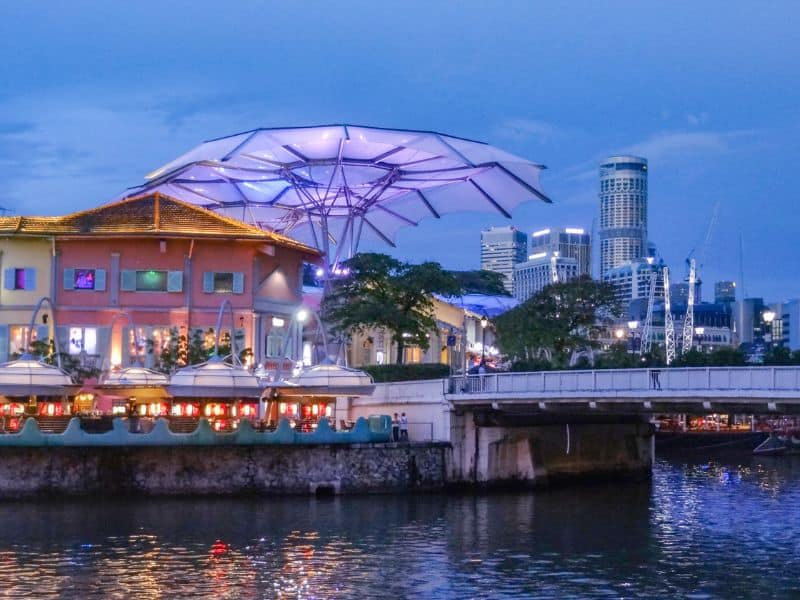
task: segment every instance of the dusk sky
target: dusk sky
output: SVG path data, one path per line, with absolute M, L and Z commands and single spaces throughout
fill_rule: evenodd
M 552 224 L 590 228 L 598 209 L 598 163 L 608 153 L 632 152 L 650 159 L 650 236 L 673 269 L 683 275 L 683 260 L 704 238 L 714 204 L 719 202 L 719 215 L 707 246 L 699 249 L 706 300 L 716 279 L 739 279 L 739 236 L 743 237 L 745 292 L 771 300 L 800 297 L 800 210 L 796 199 L 800 180 L 800 5 L 796 2 L 608 2 L 302 2 L 73 2 L 5 3 L 0 11 L 0 204 L 18 214 L 56 214 L 97 206 L 142 181 L 145 174 L 207 139 L 251 128 L 347 122 L 388 127 L 427 129 L 482 140 L 548 166 L 541 183 L 556 204 L 529 203 L 515 210 L 513 221 L 485 213 L 453 215 L 401 231 L 394 254 L 413 261 L 434 259 L 451 268 L 478 268 L 480 229 L 510 223 L 528 232 Z

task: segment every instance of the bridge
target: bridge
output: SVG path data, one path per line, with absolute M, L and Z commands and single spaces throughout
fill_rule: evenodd
M 721 413 L 750 414 L 800 414 L 800 367 L 728 367 L 596 370 L 574 371 L 504 372 L 445 379 L 444 395 L 456 410 L 490 409 L 507 413 L 592 415 L 672 413 L 702 414 Z
M 450 409 L 453 477 L 478 483 L 523 482 L 529 484 L 574 477 L 648 476 L 655 455 L 654 428 L 650 421 L 654 413 L 698 415 L 712 413 L 781 415 L 800 413 L 800 367 L 749 367 L 732 367 L 639 369 L 497 373 L 445 379 L 441 392 Z

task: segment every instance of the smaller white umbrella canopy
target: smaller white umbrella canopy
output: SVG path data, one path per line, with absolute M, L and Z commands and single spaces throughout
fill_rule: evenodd
M 169 383 L 169 379 L 165 374 L 149 369 L 142 367 L 130 367 L 122 369 L 117 369 L 106 372 L 101 378 L 100 385 L 104 387 L 111 386 L 127 386 L 131 387 L 138 386 L 164 386 Z
M 278 385 L 281 395 L 292 396 L 300 395 L 305 396 L 367 396 L 372 394 L 375 387 L 372 377 L 366 372 L 334 364 L 322 364 L 304 368 L 297 376 L 290 378 Z
M 29 355 L 24 355 L 17 360 L 0 365 L 0 395 L 9 396 L 49 395 L 53 396 L 66 394 L 77 388 L 69 374 L 55 366 L 49 365 L 35 359 Z
M 204 363 L 183 368 L 177 371 L 171 378 L 167 390 L 172 397 L 202 397 L 225 398 L 247 397 L 256 398 L 260 397 L 262 388 L 257 377 L 242 367 L 225 363 L 221 357 L 215 355 Z

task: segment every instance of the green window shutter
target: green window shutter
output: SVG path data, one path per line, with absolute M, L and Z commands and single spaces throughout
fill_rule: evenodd
M 11 290 L 15 289 L 15 268 L 7 268 L 4 272 L 4 289 Z M 6 355 L 7 353 L 7 347 L 6 349 Z
M 203 293 L 213 293 L 214 289 L 214 272 L 203 272 Z
M 109 347 L 110 335 L 109 327 L 99 327 L 96 331 L 96 354 L 100 356 L 99 364 L 101 369 L 106 368 L 110 365 Z
M 183 271 L 169 271 L 167 279 L 167 292 L 181 292 L 183 288 Z
M 74 286 L 75 270 L 71 268 L 65 268 L 63 276 L 63 288 L 66 290 L 73 290 Z
M 7 362 L 8 358 L 9 344 L 9 330 L 8 325 L 0 325 L 0 362 Z
M 95 291 L 105 291 L 106 287 L 106 269 L 95 269 Z
M 25 290 L 36 290 L 36 268 L 24 268 L 25 286 Z
M 136 271 L 134 270 L 125 269 L 121 271 L 120 278 L 120 291 L 136 291 Z
M 244 293 L 244 273 L 240 272 L 234 272 L 233 275 L 233 285 L 232 289 L 233 293 L 240 294 Z

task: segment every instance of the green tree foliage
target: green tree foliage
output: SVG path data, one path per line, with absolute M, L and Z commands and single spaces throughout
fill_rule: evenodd
M 470 271 L 453 271 L 449 272 L 456 278 L 464 293 L 508 296 L 510 295 L 504 286 L 504 276 L 496 272 L 484 270 L 474 270 Z
M 706 353 L 693 349 L 677 357 L 671 366 L 680 367 L 726 366 L 742 366 L 746 365 L 746 356 L 743 351 L 737 348 L 725 347 L 721 347 L 713 351 Z
M 214 345 L 206 343 L 206 336 L 213 338 L 215 334 L 214 328 L 210 328 L 204 332 L 198 329 L 193 330 L 190 337 L 179 333 L 178 329 L 174 327 L 170 329 L 169 342 L 158 352 L 155 369 L 168 374 L 184 366 L 199 364 L 208 360 L 214 351 Z M 230 332 L 224 331 L 220 338 L 219 355 L 227 358 L 232 352 L 231 347 Z M 244 336 L 243 332 L 237 332 L 237 348 L 240 360 L 244 362 L 247 357 L 253 355 L 251 348 L 241 348 Z M 148 339 L 147 344 L 148 353 L 152 354 L 156 351 L 154 340 Z
M 363 332 L 372 328 L 385 328 L 391 332 L 393 341 L 398 345 L 397 362 L 401 364 L 405 345 L 415 345 L 427 350 L 429 346 L 428 334 L 436 329 L 432 294 L 455 295 L 461 293 L 462 289 L 457 279 L 433 261 L 415 265 L 403 262 L 384 254 L 374 253 L 359 253 L 344 264 L 351 271 L 348 277 L 334 281 L 329 294 L 325 297 L 322 308 L 324 319 L 332 325 L 332 331 L 336 334 L 348 335 L 354 331 Z
M 567 366 L 571 352 L 577 349 L 597 346 L 601 321 L 619 314 L 620 307 L 611 285 L 595 281 L 587 276 L 548 286 L 522 304 L 496 318 L 495 323 L 500 348 L 514 361 L 528 361 L 549 357 L 555 366 Z
M 765 353 L 763 362 L 765 365 L 776 366 L 800 365 L 800 349 L 793 352 L 788 348 L 784 346 L 775 346 Z

